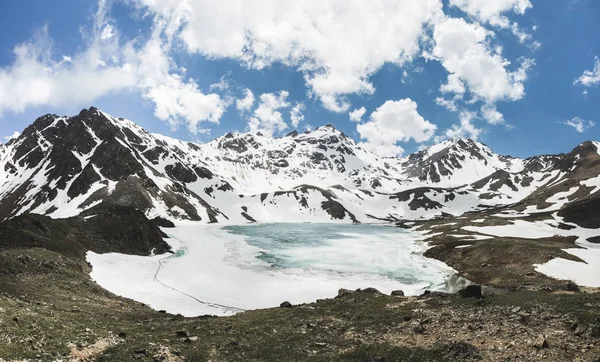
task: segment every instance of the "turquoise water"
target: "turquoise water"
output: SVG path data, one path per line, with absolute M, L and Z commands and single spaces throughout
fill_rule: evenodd
M 307 271 L 322 271 L 342 275 L 368 275 L 385 277 L 406 284 L 425 284 L 432 288 L 441 287 L 453 273 L 450 269 L 441 263 L 422 256 L 426 246 L 418 239 L 418 235 L 400 228 L 360 224 L 356 225 L 336 224 L 294 223 L 279 223 L 277 224 L 254 224 L 223 227 L 227 232 L 244 236 L 247 243 L 257 249 L 256 258 L 268 264 L 270 268 L 277 270 L 296 269 Z

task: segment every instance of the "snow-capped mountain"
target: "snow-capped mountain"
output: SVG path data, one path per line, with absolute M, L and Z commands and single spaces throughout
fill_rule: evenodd
M 469 139 L 448 140 L 403 158 L 381 158 L 363 148 L 330 124 L 305 133 L 293 132 L 278 139 L 250 133 L 229 133 L 206 144 L 186 142 L 150 133 L 128 120 L 113 117 L 92 107 L 73 117 L 46 115 L 39 118 L 18 137 L 0 146 L 0 220 L 27 212 L 46 214 L 55 217 L 73 216 L 101 202 L 134 206 L 152 216 L 209 222 L 234 223 L 253 221 L 317 221 L 374 222 L 380 220 L 408 220 L 437 217 L 446 214 L 455 215 L 499 205 L 520 205 L 520 209 L 543 208 L 598 197 L 600 166 L 599 143 L 585 142 L 567 155 L 550 155 L 521 159 L 496 155 L 489 147 Z

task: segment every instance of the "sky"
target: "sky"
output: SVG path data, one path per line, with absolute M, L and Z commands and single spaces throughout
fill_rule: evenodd
M 401 156 L 449 138 L 470 137 L 491 146 L 497 153 L 521 157 L 566 152 L 585 140 L 600 140 L 600 1 L 591 0 L 301 0 L 60 0 L 4 0 L 0 2 L 0 142 L 7 142 L 44 113 L 74 116 L 82 109 L 94 106 L 114 116 L 130 119 L 150 131 L 189 141 L 207 142 L 230 131 L 257 132 L 278 138 L 294 130 L 305 131 L 330 123 L 366 148 L 383 156 Z

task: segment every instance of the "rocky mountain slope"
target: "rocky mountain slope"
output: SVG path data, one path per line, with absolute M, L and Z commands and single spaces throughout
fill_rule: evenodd
M 558 210 L 569 205 L 594 203 L 600 194 L 600 143 L 587 141 L 568 154 L 540 156 L 524 159 L 496 155 L 489 147 L 469 139 L 448 140 L 403 158 L 381 158 L 363 148 L 330 124 L 306 133 L 293 132 L 281 138 L 271 138 L 249 133 L 229 133 L 206 144 L 184 142 L 148 132 L 130 121 L 113 117 L 93 107 L 73 117 L 46 115 L 39 118 L 18 137 L 0 147 L 0 221 L 25 213 L 34 213 L 58 217 L 74 216 L 104 201 L 109 204 L 131 206 L 153 217 L 224 223 L 260 221 L 320 221 L 367 222 L 428 219 L 503 206 L 512 213 L 526 213 Z

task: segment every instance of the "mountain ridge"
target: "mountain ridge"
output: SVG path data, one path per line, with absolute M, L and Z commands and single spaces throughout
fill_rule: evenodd
M 63 217 L 74 216 L 100 203 L 135 207 L 151 217 L 158 216 L 182 220 L 228 223 L 259 221 L 317 221 L 374 222 L 433 218 L 525 202 L 516 209 L 547 205 L 547 199 L 566 190 L 551 183 L 579 185 L 571 202 L 599 196 L 593 186 L 598 182 L 599 142 L 583 142 L 567 154 L 534 156 L 524 159 L 496 154 L 487 145 L 468 139 L 448 140 L 401 158 L 380 157 L 364 149 L 356 142 L 330 124 L 302 133 L 295 131 L 278 138 L 265 137 L 259 133 L 230 132 L 204 144 L 183 141 L 151 133 L 129 120 L 113 117 L 91 106 L 72 117 L 45 115 L 38 118 L 19 135 L 0 147 L 0 220 L 27 212 Z M 553 205 L 564 205 L 563 199 Z

